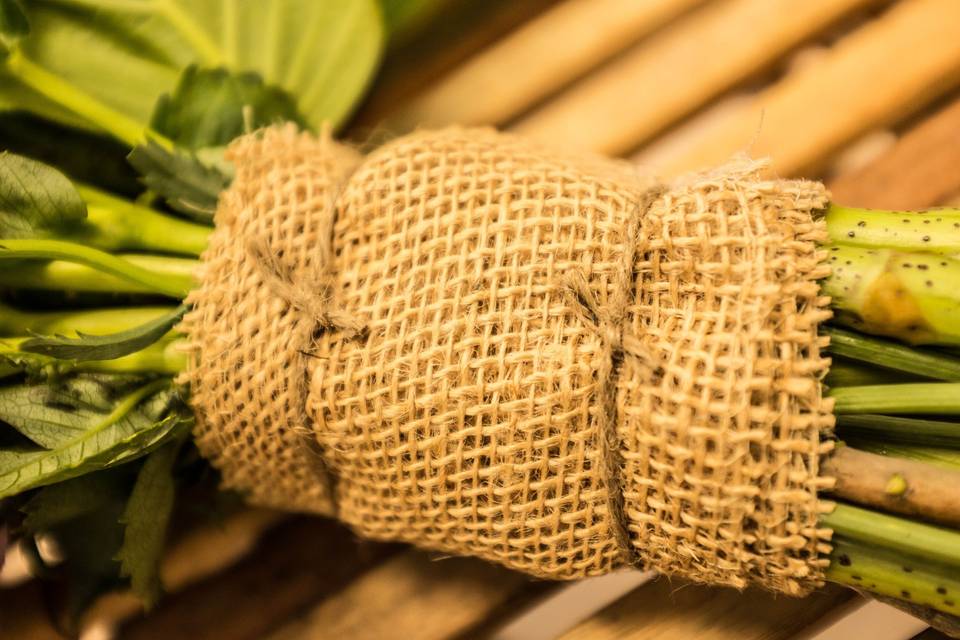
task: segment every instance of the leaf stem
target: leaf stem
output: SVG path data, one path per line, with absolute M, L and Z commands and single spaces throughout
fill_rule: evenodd
M 943 254 L 960 254 L 960 208 L 940 208 L 922 211 L 906 211 L 863 209 L 830 204 L 825 216 L 826 224 L 831 242 L 863 247 L 888 248 L 903 251 L 919 251 Z
M 61 291 L 154 294 L 155 289 L 138 282 L 114 276 L 86 265 L 62 260 L 53 260 L 48 262 L 24 261 L 0 270 L 0 285 L 12 288 Z M 201 263 L 194 259 L 144 254 L 120 254 L 118 258 L 156 274 L 183 284 L 196 281 L 195 274 Z
M 957 573 L 934 563 L 917 562 L 909 558 L 876 549 L 864 544 L 839 538 L 835 541 L 830 564 L 826 572 L 827 579 L 831 581 L 932 608 L 955 615 L 960 613 L 960 582 L 957 578 Z
M 4 63 L 7 71 L 27 86 L 112 135 L 132 147 L 145 142 L 148 137 L 169 148 L 173 146 L 172 142 L 145 127 L 137 121 L 103 103 L 66 80 L 48 71 L 30 60 L 18 49 L 13 49 Z
M 960 528 L 960 494 L 956 490 L 960 485 L 960 472 L 937 468 L 923 462 L 883 456 L 855 449 L 849 446 L 840 446 L 823 460 L 821 467 L 824 476 L 834 478 L 836 482 L 831 491 L 842 499 L 888 511 L 911 516 Z
M 29 354 L 31 362 L 41 362 L 52 367 L 59 373 L 78 371 L 110 373 L 149 373 L 169 375 L 175 375 L 185 370 L 188 363 L 186 340 L 166 337 L 134 353 L 110 360 L 68 361 L 60 360 L 47 356 Z M 0 339 L 0 368 L 8 375 L 23 370 L 27 366 L 18 366 L 14 361 L 25 354 L 19 350 L 18 345 L 30 338 L 22 337 Z
M 850 440 L 848 444 L 858 449 L 885 456 L 925 462 L 938 467 L 948 469 L 960 470 L 960 450 L 923 446 L 918 446 L 886 442 L 879 442 L 871 440 Z
M 941 352 L 910 347 L 903 344 L 835 327 L 825 327 L 822 333 L 830 338 L 829 352 L 855 360 L 866 362 L 890 369 L 941 380 L 960 380 L 960 358 L 951 357 Z
M 899 553 L 903 553 L 956 568 L 960 574 L 960 532 L 878 512 L 842 503 L 838 503 L 832 512 L 820 516 L 820 524 L 849 539 L 880 547 L 894 549 Z
M 76 185 L 79 193 L 87 205 L 88 216 L 78 233 L 63 237 L 109 251 L 144 251 L 199 256 L 206 247 L 212 227 L 190 222 L 164 214 L 142 205 L 119 198 L 88 186 Z
M 196 283 L 193 279 L 154 272 L 137 265 L 132 262 L 102 251 L 74 243 L 55 240 L 35 240 L 6 239 L 0 241 L 0 259 L 34 259 L 63 260 L 87 266 L 102 272 L 141 286 L 150 291 L 177 298 L 184 298 Z
M 147 323 L 171 312 L 176 308 L 171 306 L 153 306 L 95 309 L 90 310 L 24 311 L 0 304 L 0 334 L 9 335 L 23 335 L 29 333 L 51 335 L 77 332 L 98 335 L 108 334 L 126 330 Z
M 842 438 L 852 437 L 862 439 L 903 442 L 936 446 L 947 446 L 960 447 L 960 423 L 895 416 L 867 414 L 837 416 L 836 430 Z
M 917 383 L 844 387 L 830 390 L 829 394 L 835 401 L 834 412 L 839 415 L 844 414 L 901 414 L 954 415 L 960 414 L 960 383 L 952 382 L 936 382 L 932 383 Z

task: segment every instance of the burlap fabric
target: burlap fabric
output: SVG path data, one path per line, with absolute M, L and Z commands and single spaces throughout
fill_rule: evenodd
M 359 162 L 342 146 L 280 128 L 243 138 L 230 148 L 238 175 L 221 201 L 200 287 L 189 297 L 195 308 L 183 324 L 197 351 L 189 374 L 200 449 L 222 470 L 227 486 L 245 491 L 255 503 L 336 515 L 363 535 L 486 558 L 546 578 L 577 578 L 633 564 L 718 585 L 757 583 L 786 593 L 801 594 L 822 581 L 827 532 L 817 530 L 818 490 L 830 483 L 817 470 L 832 416 L 817 382 L 827 368 L 816 326 L 828 315 L 815 280 L 826 274 L 815 243 L 826 236 L 814 213 L 826 204 L 826 192 L 817 182 L 763 180 L 749 162 L 662 185 L 622 162 L 560 154 L 518 138 L 480 129 L 415 133 L 386 145 Z

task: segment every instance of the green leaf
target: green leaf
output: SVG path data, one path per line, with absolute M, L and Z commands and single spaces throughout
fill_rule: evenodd
M 224 172 L 201 162 L 195 155 L 169 151 L 155 142 L 151 141 L 133 149 L 128 157 L 130 163 L 142 177 L 144 184 L 152 191 L 158 194 L 173 209 L 198 221 L 208 223 L 212 222 L 220 192 L 228 186 L 230 179 Z
M 136 352 L 154 343 L 170 331 L 182 318 L 188 309 L 187 305 L 182 305 L 173 311 L 144 324 L 124 331 L 106 335 L 91 335 L 78 332 L 78 338 L 65 337 L 61 335 L 31 338 L 20 344 L 20 350 L 45 355 L 60 359 L 85 360 L 112 360 Z
M 59 400 L 73 401 L 76 408 L 64 408 L 56 413 L 56 405 L 34 403 L 25 409 L 22 401 L 0 400 L 0 406 L 6 415 L 1 416 L 34 442 L 44 441 L 51 445 L 39 450 L 19 448 L 0 450 L 0 498 L 16 494 L 31 488 L 50 484 L 129 461 L 144 455 L 185 430 L 189 423 L 168 380 L 157 380 L 145 384 L 115 401 L 110 410 L 98 413 L 90 409 L 97 399 L 89 385 L 82 387 L 83 392 L 76 395 L 62 393 L 54 396 Z M 85 420 L 95 413 L 98 417 L 87 422 L 72 421 L 68 416 L 73 410 Z M 85 380 L 91 376 L 85 375 L 76 377 Z
M 252 128 L 257 128 L 277 122 L 290 121 L 306 126 L 291 97 L 283 90 L 265 85 L 259 75 L 253 72 L 233 73 L 225 69 L 200 69 L 191 65 L 184 72 L 173 93 L 162 96 L 156 106 L 151 123 L 152 128 L 181 146 L 191 149 L 223 146 Z
M 65 230 L 82 222 L 87 216 L 86 206 L 74 185 L 60 172 L 47 165 L 15 154 L 5 152 L 0 154 L 0 238 L 33 238 L 46 236 Z
M 276 0 L 238 3 L 233 0 L 59 0 L 55 2 L 30 2 L 26 11 L 33 30 L 19 45 L 24 57 L 106 108 L 146 126 L 159 96 L 173 91 L 181 71 L 193 64 L 208 67 L 223 66 L 235 72 L 255 72 L 269 85 L 290 93 L 307 122 L 315 128 L 327 120 L 337 126 L 345 120 L 365 90 L 379 62 L 385 34 L 376 0 Z M 42 97 L 27 89 L 11 69 L 11 82 L 1 82 L 0 106 L 14 106 L 22 99 L 33 112 L 54 118 L 63 113 L 63 92 L 49 91 Z M 110 121 L 90 122 L 91 126 L 110 131 Z M 74 124 L 77 118 L 66 116 L 65 123 Z
M 117 557 L 121 564 L 121 575 L 130 577 L 133 592 L 142 599 L 148 609 L 158 600 L 161 590 L 159 568 L 170 518 L 173 510 L 176 485 L 173 471 L 180 447 L 181 442 L 171 442 L 150 454 L 139 473 L 133 490 L 120 521 L 125 525 L 123 543 Z
M 16 47 L 20 40 L 30 32 L 30 26 L 19 0 L 0 0 L 0 45 L 4 50 L 9 51 Z
M 24 529 L 33 534 L 51 531 L 75 519 L 108 506 L 112 502 L 126 498 L 129 487 L 130 473 L 124 468 L 103 471 L 75 478 L 45 487 L 36 492 L 21 509 L 25 516 L 23 523 Z
M 65 559 L 63 566 L 58 568 L 58 572 L 66 578 L 66 596 L 62 613 L 64 617 L 63 621 L 72 637 L 77 636 L 77 627 L 82 614 L 99 596 L 124 585 L 119 573 L 120 565 L 115 557 L 123 541 L 123 527 L 119 521 L 124 509 L 126 492 L 112 494 L 94 509 L 53 528 L 52 532 Z

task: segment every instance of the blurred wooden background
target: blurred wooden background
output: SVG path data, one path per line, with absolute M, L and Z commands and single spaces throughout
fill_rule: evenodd
M 716 163 L 738 153 L 771 157 L 776 174 L 827 180 L 836 200 L 849 205 L 916 208 L 960 202 L 960 0 L 486 0 L 449 0 L 419 37 L 395 47 L 348 135 L 367 145 L 419 125 L 490 124 L 567 146 L 629 157 L 647 170 L 666 176 Z M 440 558 L 404 547 L 363 542 L 333 522 L 252 510 L 233 516 L 224 526 L 187 532 L 173 548 L 163 568 L 169 596 L 146 616 L 125 593 L 106 598 L 88 616 L 84 638 L 273 640 L 397 638 L 426 640 L 505 637 L 529 628 L 509 624 L 559 591 L 559 585 L 541 582 L 475 560 Z M 617 638 L 788 639 L 843 617 L 862 601 L 850 591 L 833 588 L 800 600 L 657 580 L 643 584 L 565 630 L 563 638 L 599 640 Z M 8 572 L 0 593 L 0 638 L 37 639 L 61 637 L 48 621 L 39 587 Z

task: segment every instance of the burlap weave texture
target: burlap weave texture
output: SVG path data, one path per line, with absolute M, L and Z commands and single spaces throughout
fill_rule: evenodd
M 802 593 L 821 580 L 823 543 L 816 527 L 822 433 L 833 422 L 817 381 L 828 365 L 820 356 L 816 325 L 826 317 L 815 281 L 824 274 L 815 245 L 824 232 L 812 215 L 827 202 L 818 183 L 762 180 L 748 164 L 662 186 L 621 162 L 559 154 L 524 140 L 482 129 L 416 133 L 383 146 L 354 167 L 328 139 L 315 145 L 287 130 L 270 130 L 234 145 L 238 174 L 221 205 L 203 279 L 185 326 L 199 350 L 191 380 L 201 448 L 223 472 L 227 485 L 246 490 L 257 503 L 334 514 L 365 536 L 483 557 L 543 577 L 576 579 L 633 563 L 717 584 L 759 583 L 787 593 Z M 298 306 L 274 291 L 261 263 L 308 264 L 310 257 L 286 248 L 292 237 L 263 235 L 275 225 L 331 225 L 332 251 L 315 253 L 332 275 L 322 290 L 297 289 L 307 299 Z M 278 413 L 269 391 L 252 397 L 243 384 L 277 376 L 291 389 L 309 379 L 303 407 L 291 393 Z M 342 331 L 301 312 L 321 304 L 364 327 Z M 278 194 L 321 193 L 292 207 Z M 244 250 L 252 235 L 267 244 L 259 254 Z M 207 353 L 224 354 L 210 376 Z M 229 406 L 236 388 L 244 389 L 236 411 Z M 234 327 L 268 323 L 241 334 Z M 235 291 L 223 301 L 211 289 Z

